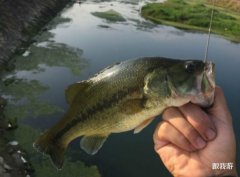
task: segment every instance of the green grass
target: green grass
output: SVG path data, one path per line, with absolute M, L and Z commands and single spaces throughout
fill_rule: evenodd
M 107 10 L 109 11 L 101 12 L 92 12 L 92 15 L 97 16 L 97 17 L 105 19 L 112 22 L 125 21 L 126 21 L 122 16 L 121 14 L 113 10 Z
M 146 5 L 142 8 L 141 15 L 145 18 L 153 21 L 160 24 L 164 24 L 174 26 L 180 28 L 192 30 L 204 31 L 208 30 L 211 12 L 211 9 L 209 5 L 205 5 L 205 1 L 183 0 L 168 0 L 163 3 L 151 3 Z M 225 36 L 226 37 L 233 41 L 240 42 L 240 15 L 236 15 L 236 13 L 231 14 L 223 10 L 216 8 L 214 13 L 214 17 L 213 21 L 212 28 L 213 33 Z

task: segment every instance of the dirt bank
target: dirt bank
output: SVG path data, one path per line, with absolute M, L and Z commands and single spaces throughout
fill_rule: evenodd
M 19 52 L 30 43 L 31 38 L 40 31 L 43 26 L 49 21 L 60 11 L 72 0 L 23 0 L 19 1 L 13 0 L 0 0 L 0 72 L 8 67 L 9 62 L 11 57 L 14 53 Z M 28 177 L 32 176 L 33 170 L 30 163 L 28 163 L 28 158 L 26 153 L 22 150 L 17 141 L 12 140 L 11 135 L 16 127 L 4 115 L 4 109 L 6 105 L 6 101 L 2 98 L 0 92 L 0 177 Z
M 0 70 L 2 70 L 12 55 L 16 52 L 21 52 L 21 48 L 29 43 L 31 37 L 35 34 L 52 18 L 60 11 L 72 0 L 23 0 L 19 1 L 13 0 L 0 0 Z
M 16 124 L 13 125 L 11 121 L 7 119 L 4 115 L 4 109 L 7 103 L 6 100 L 1 97 L 0 98 L 0 177 L 30 177 L 33 172 L 33 170 L 30 163 L 29 163 L 27 159 L 28 159 L 27 154 L 22 150 L 17 141 L 11 140 L 10 136 L 12 132 L 16 128 Z

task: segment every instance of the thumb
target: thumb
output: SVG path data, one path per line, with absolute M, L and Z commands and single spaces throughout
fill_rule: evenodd
M 212 107 L 207 110 L 207 112 L 217 119 L 225 123 L 232 123 L 232 119 L 231 114 L 229 111 L 224 94 L 222 90 L 219 86 L 216 86 L 215 91 L 214 102 Z

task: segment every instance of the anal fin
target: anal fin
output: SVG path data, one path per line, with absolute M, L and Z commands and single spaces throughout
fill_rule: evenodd
M 150 118 L 144 121 L 134 129 L 134 134 L 136 134 L 140 132 L 146 127 L 153 121 L 154 117 Z
M 90 136 L 85 136 L 81 139 L 80 143 L 80 147 L 87 153 L 93 155 L 97 153 L 102 146 L 106 140 L 108 136 L 109 135 L 94 135 Z

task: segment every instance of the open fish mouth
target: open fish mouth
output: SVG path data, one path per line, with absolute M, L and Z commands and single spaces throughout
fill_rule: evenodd
M 214 100 L 215 84 L 214 65 L 214 63 L 210 61 L 206 62 L 204 67 L 204 71 L 198 76 L 196 84 L 197 90 L 197 94 L 192 97 L 191 102 L 195 104 L 197 104 L 203 107 L 207 107 L 211 106 Z

